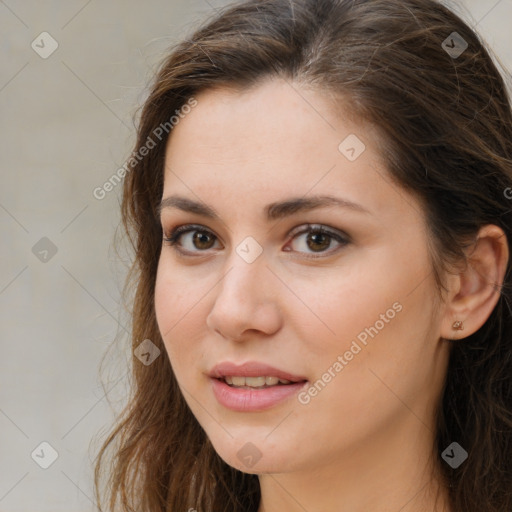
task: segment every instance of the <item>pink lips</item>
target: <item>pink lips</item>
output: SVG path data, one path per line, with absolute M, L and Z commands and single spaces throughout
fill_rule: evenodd
M 251 361 L 240 365 L 230 362 L 223 362 L 215 365 L 209 373 L 210 377 L 218 378 L 222 378 L 226 376 L 242 376 L 247 377 L 270 376 L 274 376 L 281 379 L 285 379 L 295 382 L 308 380 L 304 377 L 295 375 L 275 368 L 267 364 Z
M 307 379 L 302 376 L 292 374 L 263 363 L 249 362 L 239 365 L 229 362 L 223 362 L 213 367 L 209 374 L 211 378 L 213 393 L 220 404 L 229 409 L 240 412 L 261 411 L 272 407 L 290 397 L 297 394 L 307 383 Z M 291 384 L 284 384 L 258 389 L 251 389 L 231 387 L 222 379 L 226 376 L 242 376 L 247 377 L 272 376 L 291 381 Z

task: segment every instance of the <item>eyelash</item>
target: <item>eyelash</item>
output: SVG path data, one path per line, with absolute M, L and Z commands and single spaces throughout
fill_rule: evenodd
M 179 238 L 184 234 L 190 232 L 199 232 L 208 234 L 218 240 L 218 238 L 209 230 L 200 225 L 192 224 L 188 224 L 177 227 L 168 234 L 166 233 L 163 238 L 163 243 L 170 246 L 181 255 L 195 257 L 194 253 L 199 252 L 207 252 L 208 250 L 189 251 L 178 248 L 178 244 Z M 350 243 L 350 238 L 346 235 L 343 236 L 337 233 L 327 229 L 321 225 L 316 225 L 306 224 L 307 227 L 301 231 L 297 232 L 292 232 L 293 238 L 303 234 L 310 233 L 326 235 L 340 243 L 342 247 Z M 317 259 L 323 257 L 326 253 L 329 255 L 334 251 L 327 249 L 329 250 L 317 253 L 318 256 L 307 255 L 306 257 L 312 259 Z

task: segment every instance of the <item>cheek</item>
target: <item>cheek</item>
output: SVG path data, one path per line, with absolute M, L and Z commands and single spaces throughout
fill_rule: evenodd
M 205 294 L 201 287 L 186 278 L 183 272 L 178 271 L 172 266 L 161 260 L 158 269 L 155 286 L 155 311 L 157 323 L 172 366 L 178 379 L 182 373 L 181 368 L 189 366 L 194 360 L 195 355 L 197 364 L 197 354 L 193 350 L 194 346 L 199 342 L 203 324 L 197 316 L 202 314 L 201 309 L 202 305 L 201 300 Z
M 397 310 L 401 309 L 408 276 L 394 264 L 384 271 L 382 267 L 385 262 L 382 253 L 379 263 L 361 259 L 359 262 L 347 263 L 346 268 L 341 268 L 322 276 L 295 282 L 293 286 L 294 292 L 298 298 L 302 299 L 302 304 L 295 299 L 293 309 L 287 311 L 294 320 L 294 326 L 301 329 L 301 339 L 307 346 L 308 354 L 326 363 L 325 357 L 341 354 L 350 349 L 352 341 L 358 340 L 361 346 L 373 338 L 374 334 L 387 331 L 400 314 Z
M 428 369 L 428 360 L 432 359 L 435 346 L 431 339 L 434 327 L 430 320 L 435 296 L 432 278 L 425 279 L 429 274 L 429 264 L 424 254 L 418 254 L 416 258 L 401 261 L 399 255 L 390 251 L 376 254 L 374 262 L 371 257 L 361 258 L 350 267 L 350 273 L 339 272 L 316 281 L 314 287 L 308 282 L 298 283 L 295 289 L 298 296 L 306 298 L 311 312 L 299 307 L 296 312 L 302 314 L 302 320 L 295 322 L 301 329 L 301 338 L 304 342 L 300 356 L 308 362 L 315 378 L 330 383 L 325 387 L 336 388 L 339 384 L 345 390 L 350 381 L 350 393 L 345 399 L 359 408 L 358 400 L 364 395 L 371 399 L 377 391 L 382 395 L 382 384 L 371 370 L 391 384 L 401 385 L 406 370 L 410 380 L 421 380 Z M 405 381 L 402 389 L 407 393 Z

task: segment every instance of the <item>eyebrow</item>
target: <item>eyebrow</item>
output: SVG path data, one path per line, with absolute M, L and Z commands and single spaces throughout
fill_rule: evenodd
M 282 201 L 268 204 L 264 210 L 267 220 L 270 221 L 281 219 L 299 212 L 305 212 L 324 207 L 335 206 L 350 209 L 357 212 L 369 214 L 371 213 L 361 205 L 348 200 L 328 195 L 321 195 L 316 196 L 292 198 Z M 157 208 L 157 214 L 159 218 L 163 210 L 167 208 L 175 208 L 183 211 L 200 215 L 210 219 L 221 221 L 220 216 L 214 209 L 203 203 L 181 196 L 173 195 L 163 199 Z

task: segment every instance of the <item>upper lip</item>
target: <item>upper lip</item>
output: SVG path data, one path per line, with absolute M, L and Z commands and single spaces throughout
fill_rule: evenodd
M 307 379 L 302 376 L 292 374 L 283 370 L 278 369 L 267 364 L 253 361 L 246 362 L 242 364 L 238 364 L 227 361 L 215 365 L 209 373 L 209 376 L 213 378 L 223 378 L 226 376 L 241 376 L 248 377 L 273 376 L 281 379 L 285 379 L 294 382 L 306 381 Z

